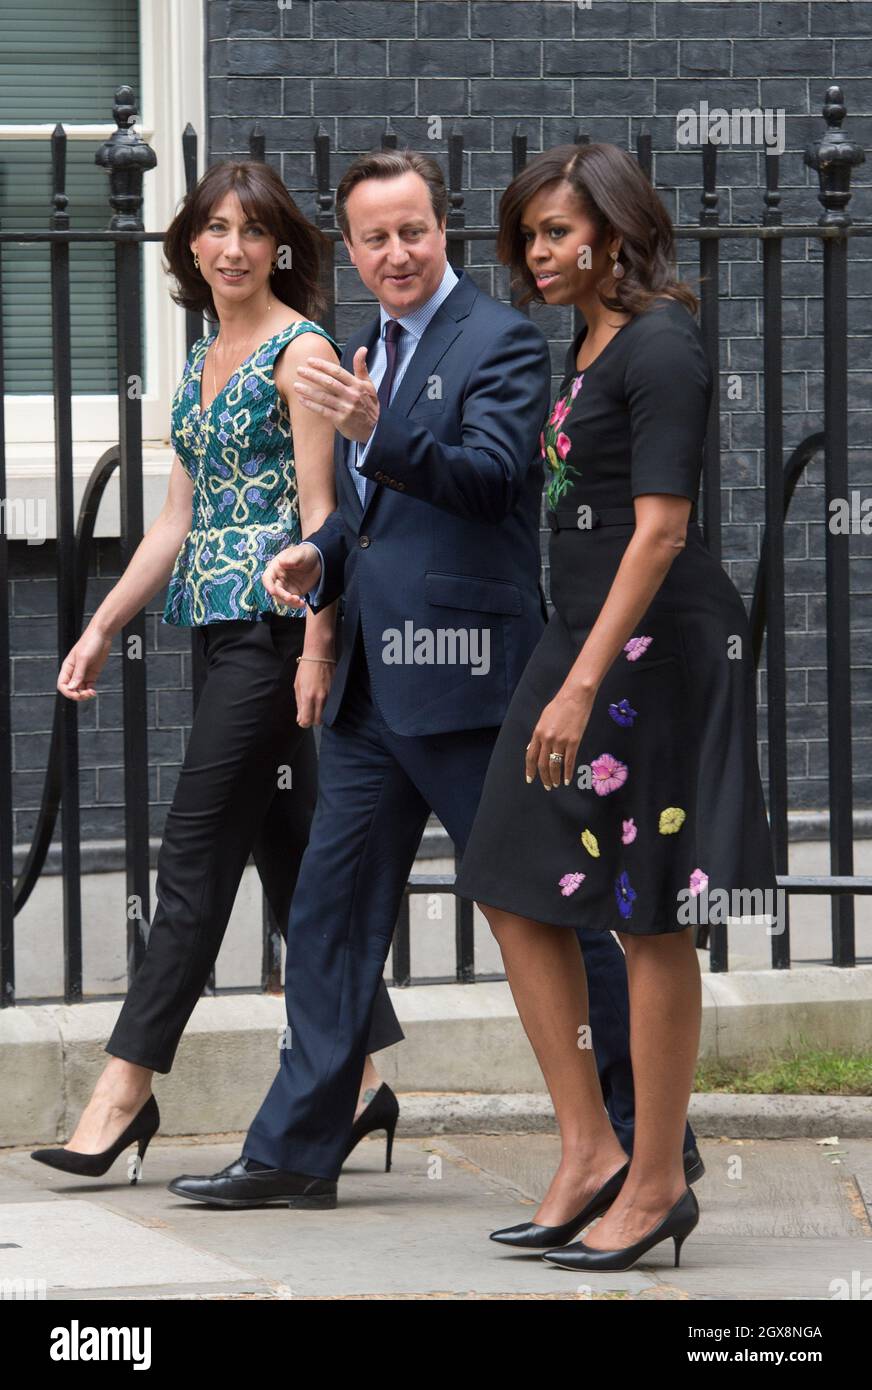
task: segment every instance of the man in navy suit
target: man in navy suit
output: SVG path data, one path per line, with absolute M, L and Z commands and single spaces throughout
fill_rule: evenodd
M 313 411 L 329 414 L 336 426 L 337 509 L 315 534 L 273 559 L 263 582 L 281 602 L 320 609 L 344 596 L 340 655 L 323 715 L 318 802 L 288 921 L 286 986 L 288 1029 L 277 1075 L 248 1133 L 241 1158 L 216 1175 L 177 1177 L 169 1190 L 216 1205 L 333 1206 L 363 1072 L 369 1023 L 404 890 L 431 809 L 462 853 L 474 818 L 491 752 L 511 695 L 548 619 L 541 586 L 538 529 L 543 475 L 538 442 L 550 404 L 550 361 L 546 340 L 525 316 L 488 296 L 446 260 L 447 193 L 440 168 L 428 155 L 382 151 L 354 161 L 337 188 L 337 216 L 352 262 L 380 303 L 380 319 L 349 338 L 340 365 L 312 358 L 296 388 Z M 628 1153 L 632 1148 L 633 1100 L 624 955 L 611 933 L 578 929 L 589 981 L 592 1034 L 600 1079 L 613 1125 Z

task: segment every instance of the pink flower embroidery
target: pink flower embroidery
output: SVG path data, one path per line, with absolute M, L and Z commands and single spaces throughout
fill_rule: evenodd
M 569 896 L 575 892 L 587 876 L 582 872 L 566 873 L 559 882 L 562 895 Z
M 570 451 L 571 445 L 571 440 L 565 433 L 561 432 L 557 435 L 556 446 L 558 455 L 561 459 L 565 459 Z
M 573 401 L 581 388 L 584 373 L 582 373 L 577 376 L 573 382 L 570 395 Z
M 609 753 L 604 753 L 591 763 L 591 768 L 593 775 L 593 788 L 598 795 L 604 796 L 618 789 L 626 782 L 628 774 L 628 767 Z
M 570 407 L 565 398 L 560 398 L 556 403 L 553 411 L 548 423 L 556 428 L 560 428 L 570 411 Z
M 540 449 L 541 454 L 544 459 L 545 456 L 545 445 L 544 432 L 541 432 L 539 437 Z
M 637 835 L 637 828 L 635 825 L 634 818 L 623 820 L 622 827 L 622 844 L 627 845 L 633 842 Z
M 708 876 L 699 867 L 691 873 L 689 881 L 689 887 L 691 895 L 696 896 L 706 888 L 709 881 Z
M 649 636 L 633 636 L 625 645 L 623 649 L 625 652 L 629 661 L 636 661 L 646 651 L 654 639 Z

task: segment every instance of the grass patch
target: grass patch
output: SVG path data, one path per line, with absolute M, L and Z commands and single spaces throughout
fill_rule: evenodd
M 771 1052 L 767 1059 L 744 1063 L 705 1061 L 698 1062 L 693 1091 L 715 1093 L 808 1095 L 872 1095 L 872 1054 L 861 1052 L 848 1052 L 799 1046 L 778 1052 Z

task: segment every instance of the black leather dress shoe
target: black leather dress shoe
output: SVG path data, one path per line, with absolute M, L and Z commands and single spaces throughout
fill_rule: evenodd
M 685 1176 L 688 1184 L 696 1182 L 703 1176 L 705 1169 L 703 1161 L 696 1145 L 684 1152 L 683 1159 Z
M 249 1169 L 245 1158 L 241 1157 L 214 1175 L 182 1175 L 169 1182 L 168 1189 L 175 1194 L 211 1205 L 234 1208 L 244 1208 L 268 1205 L 282 1205 L 297 1208 L 332 1209 L 337 1206 L 337 1181 L 277 1169 L 263 1168 Z

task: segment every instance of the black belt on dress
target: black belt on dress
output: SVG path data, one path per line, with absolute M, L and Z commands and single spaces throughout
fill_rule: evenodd
M 590 523 L 580 524 L 579 507 L 572 511 L 564 508 L 557 510 L 546 508 L 546 523 L 553 532 L 561 530 L 588 530 L 603 526 L 634 524 L 636 520 L 635 507 L 627 507 L 596 509 L 589 507 Z M 689 516 L 689 522 L 695 522 L 697 518 L 695 502 Z

